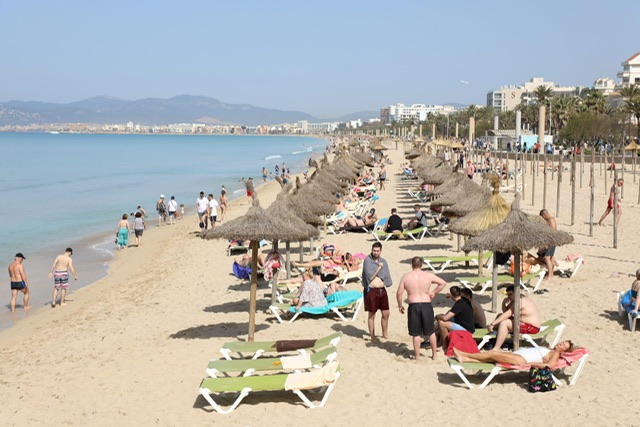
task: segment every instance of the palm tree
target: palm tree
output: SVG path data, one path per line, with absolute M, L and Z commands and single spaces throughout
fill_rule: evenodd
M 534 95 L 536 99 L 536 102 L 540 105 L 547 105 L 547 101 L 551 98 L 553 94 L 553 89 L 550 87 L 548 87 L 541 85 L 534 90 Z
M 619 90 L 619 93 L 621 97 L 622 97 L 624 101 L 631 100 L 636 100 L 634 99 L 640 98 L 640 85 L 635 84 L 631 84 L 631 85 L 624 86 L 623 88 Z
M 606 107 L 606 100 L 602 92 L 595 89 L 590 89 L 586 94 L 584 98 L 584 102 L 588 109 L 598 114 L 604 114 Z
M 636 120 L 637 126 L 637 131 L 638 135 L 637 136 L 640 142 L 640 97 L 636 97 L 635 99 L 629 99 L 625 100 L 625 110 L 634 116 Z

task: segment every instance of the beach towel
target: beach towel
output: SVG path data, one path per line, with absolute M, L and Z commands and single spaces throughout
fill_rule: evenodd
M 311 340 L 307 339 L 308 340 L 278 340 L 275 344 L 276 352 L 280 353 L 283 352 L 294 351 L 300 349 L 306 348 L 310 348 L 315 346 L 316 340 L 311 338 Z
M 570 262 L 574 262 L 577 258 L 578 259 L 582 258 L 582 264 L 584 264 L 585 263 L 584 258 L 582 255 L 578 254 L 568 254 L 564 259 L 564 261 Z
M 301 390 L 318 388 L 335 382 L 338 365 L 338 361 L 334 361 L 317 370 L 305 373 L 301 373 L 289 374 L 285 382 L 285 390 Z
M 311 359 L 311 355 L 308 353 L 300 355 L 290 356 L 281 358 L 282 368 L 286 370 L 301 369 L 306 369 L 312 366 Z
M 448 335 L 449 341 L 449 345 L 447 350 L 446 355 L 452 358 L 454 355 L 453 348 L 469 353 L 478 353 L 480 352 L 474 339 L 471 333 L 467 331 L 461 331 L 451 331 Z
M 244 267 L 240 265 L 236 262 L 234 260 L 233 267 L 233 272 L 236 277 L 240 279 L 249 279 L 251 275 L 252 270 L 249 266 L 245 267 Z

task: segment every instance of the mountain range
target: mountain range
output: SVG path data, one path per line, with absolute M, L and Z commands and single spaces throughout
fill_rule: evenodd
M 328 120 L 321 120 L 307 113 L 299 111 L 289 111 L 264 108 L 246 104 L 230 104 L 211 97 L 184 95 L 179 95 L 169 99 L 149 98 L 132 101 L 108 97 L 94 97 L 66 104 L 16 100 L 0 103 L 0 126 L 9 125 L 53 124 L 74 123 L 111 124 L 132 122 L 145 125 L 164 125 L 174 123 L 184 123 L 227 124 L 253 126 L 292 123 L 302 120 L 311 122 L 361 120 L 367 120 L 378 116 L 378 112 L 366 111 Z

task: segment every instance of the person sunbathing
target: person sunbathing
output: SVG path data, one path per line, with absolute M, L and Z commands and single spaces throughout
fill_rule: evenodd
M 461 363 L 470 362 L 493 363 L 501 363 L 513 365 L 522 365 L 541 368 L 548 367 L 552 369 L 556 366 L 561 354 L 566 352 L 570 352 L 574 350 L 574 344 L 570 341 L 562 341 L 552 349 L 544 347 L 538 347 L 522 348 L 513 352 L 494 350 L 478 353 L 469 353 L 453 348 L 456 360 Z
M 636 278 L 632 284 L 631 289 L 631 300 L 628 306 L 632 307 L 631 313 L 637 314 L 640 307 L 640 298 L 638 298 L 638 292 L 640 289 L 640 268 L 636 272 Z
M 234 257 L 234 261 L 239 265 L 243 267 L 247 267 L 251 265 L 251 256 L 247 254 L 245 254 L 241 257 Z M 265 258 L 262 254 L 258 254 L 258 268 L 263 270 L 265 262 Z
M 507 294 L 507 298 L 503 301 L 502 306 L 503 313 L 496 317 L 496 319 L 488 325 L 489 334 L 493 332 L 497 325 L 497 333 L 496 337 L 495 348 L 500 349 L 508 336 L 509 333 L 513 333 L 513 311 L 515 296 L 515 289 L 514 285 L 509 285 L 506 290 Z M 519 329 L 521 334 L 537 334 L 540 330 L 540 325 L 539 314 L 536 305 L 527 297 L 520 293 L 521 301 L 520 320 Z
M 375 214 L 375 209 L 371 209 L 369 212 L 362 217 L 349 215 L 343 222 L 338 224 L 339 227 L 344 228 L 369 228 L 373 226 L 377 220 L 377 216 Z
M 349 272 L 356 271 L 360 269 L 360 260 L 358 259 L 354 259 L 352 255 L 352 254 L 347 252 L 344 257 L 342 263 L 342 267 L 346 269 Z
M 303 272 L 303 281 L 300 287 L 299 294 L 292 301 L 292 306 L 295 306 L 296 311 L 303 307 L 322 307 L 327 305 L 327 301 L 323 291 L 323 285 L 316 280 L 313 273 L 309 268 Z
M 333 259 L 337 257 L 342 257 L 343 252 L 339 245 L 327 243 L 323 243 L 320 248 L 319 252 L 321 257 L 324 257 Z

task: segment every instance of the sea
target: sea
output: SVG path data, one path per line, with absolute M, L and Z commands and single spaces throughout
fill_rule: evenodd
M 64 252 L 65 247 L 73 247 L 74 265 L 80 278 L 78 282 L 70 280 L 70 291 L 94 282 L 108 273 L 108 264 L 116 248 L 114 241 L 115 228 L 123 213 L 135 212 L 139 204 L 148 214 L 148 227 L 156 223 L 155 203 L 162 193 L 168 199 L 174 195 L 179 205 L 184 203 L 187 214 L 193 212 L 199 192 L 212 193 L 217 199 L 224 184 L 231 199 L 244 195 L 244 185 L 239 179 L 253 177 L 256 184 L 262 183 L 262 167 L 275 175 L 275 165 L 285 163 L 293 174 L 305 171 L 310 157 L 321 155 L 328 142 L 319 138 L 287 136 L 217 135 L 100 134 L 50 133 L 0 133 L 0 200 L 4 200 L 4 208 L 0 210 L 0 266 L 5 270 L 0 275 L 0 330 L 8 327 L 25 316 L 20 292 L 15 316 L 10 314 L 10 292 L 7 268 L 18 251 L 26 255 L 25 268 L 30 285 L 32 312 L 51 303 L 52 285 L 48 272 L 56 255 Z

